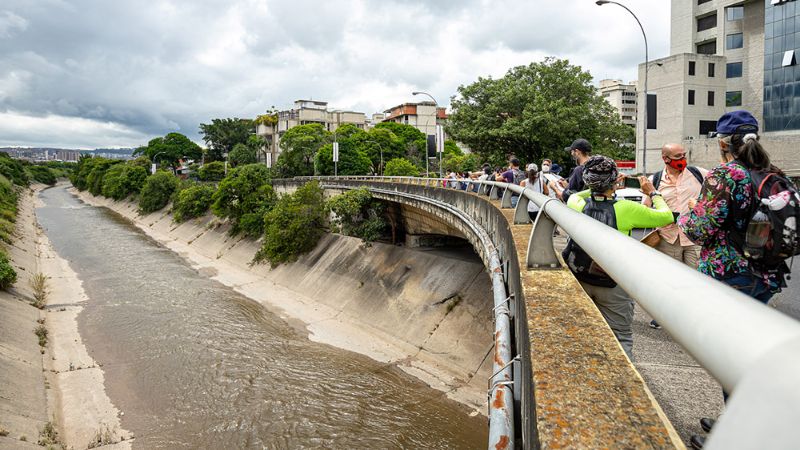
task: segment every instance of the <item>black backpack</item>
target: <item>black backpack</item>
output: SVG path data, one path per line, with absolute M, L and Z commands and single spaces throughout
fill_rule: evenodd
M 754 204 L 748 212 L 749 220 L 747 228 L 743 233 L 735 231 L 731 234 L 732 240 L 741 251 L 754 270 L 763 273 L 784 273 L 786 269 L 785 260 L 800 254 L 800 239 L 798 235 L 798 224 L 800 224 L 800 193 L 794 183 L 781 174 L 767 171 L 750 170 L 754 194 Z
M 694 176 L 701 185 L 703 184 L 703 175 L 697 167 L 691 166 L 687 166 L 687 170 Z M 658 189 L 663 175 L 663 170 L 656 172 L 653 176 L 653 180 L 652 182 L 656 190 Z
M 598 265 L 593 260 L 583 249 L 570 238 L 565 248 L 562 253 L 563 258 L 574 275 L 578 280 L 594 286 L 613 288 L 618 284 Z M 600 201 L 594 201 L 591 197 L 584 208 L 583 213 L 615 229 L 617 228 L 616 214 L 614 208 L 616 201 L 611 199 Z

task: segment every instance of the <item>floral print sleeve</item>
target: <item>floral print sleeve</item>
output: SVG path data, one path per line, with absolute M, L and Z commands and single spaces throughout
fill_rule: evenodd
M 737 212 L 749 209 L 752 198 L 752 187 L 749 172 L 739 164 L 732 162 L 720 166 L 713 170 L 705 180 L 696 206 L 678 219 L 678 224 L 684 233 L 694 242 L 702 247 L 699 268 L 700 272 L 719 278 L 749 271 L 747 261 L 735 248 L 729 237 L 731 230 L 743 231 L 746 225 L 746 216 Z

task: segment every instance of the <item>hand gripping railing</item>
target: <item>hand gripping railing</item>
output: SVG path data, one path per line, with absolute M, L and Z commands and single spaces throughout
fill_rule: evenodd
M 519 195 L 514 218 L 516 223 L 527 223 L 527 206 L 532 200 L 542 211 L 532 229 L 527 261 L 528 267 L 560 267 L 560 262 L 553 251 L 552 230 L 556 223 L 585 251 L 730 393 L 725 412 L 714 427 L 705 447 L 711 449 L 742 448 L 796 448 L 800 442 L 800 322 L 793 319 L 623 234 L 544 195 L 516 185 L 492 181 L 464 180 L 468 192 L 477 184 L 477 194 L 498 198 L 497 190 L 504 189 L 500 207 L 511 207 L 511 195 Z M 408 177 L 350 177 L 359 180 L 417 184 L 442 187 L 450 185 L 452 179 L 428 179 Z

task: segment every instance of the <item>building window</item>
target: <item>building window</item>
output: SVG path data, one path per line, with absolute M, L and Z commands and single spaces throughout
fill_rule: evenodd
M 717 27 L 717 17 L 716 12 L 712 14 L 697 19 L 697 31 L 699 32 Z
M 699 136 L 707 136 L 708 133 L 716 131 L 716 121 L 710 120 L 712 121 L 706 120 L 699 120 Z
M 742 91 L 727 91 L 726 94 L 726 107 L 741 106 L 742 104 Z
M 735 34 L 730 34 L 726 36 L 726 49 L 738 49 L 743 47 L 743 33 L 733 33 Z
M 715 77 L 715 63 L 708 63 L 708 77 Z
M 714 106 L 714 104 L 715 96 L 714 91 L 708 91 L 708 96 L 707 100 L 708 106 Z
M 695 103 L 695 90 L 688 90 L 688 104 L 690 105 L 694 105 Z
M 695 61 L 689 61 L 688 71 L 688 75 L 690 76 L 694 76 L 695 74 L 695 69 L 696 65 Z
M 795 65 L 796 63 L 795 52 L 794 50 L 789 50 L 784 53 L 782 63 L 782 67 L 786 67 Z
M 696 45 L 696 49 L 697 49 L 696 53 L 703 54 L 712 55 L 716 53 L 716 39 L 708 42 Z
M 742 77 L 742 62 L 736 62 L 734 63 L 728 63 L 726 66 L 726 78 L 735 78 Z
M 726 8 L 727 21 L 731 21 L 740 20 L 743 18 L 744 8 L 743 6 L 734 6 Z

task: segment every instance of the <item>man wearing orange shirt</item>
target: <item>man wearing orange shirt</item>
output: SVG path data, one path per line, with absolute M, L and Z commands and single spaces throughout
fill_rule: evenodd
M 689 208 L 688 203 L 690 199 L 697 199 L 700 193 L 703 180 L 708 172 L 706 169 L 688 166 L 685 149 L 679 144 L 667 144 L 662 147 L 662 159 L 665 165 L 664 169 L 652 175 L 650 179 L 675 215 L 688 213 Z M 692 242 L 680 229 L 675 222 L 658 229 L 660 241 L 656 249 L 696 269 L 699 261 L 700 247 Z M 649 325 L 656 329 L 661 328 L 654 319 Z M 645 204 L 650 202 L 649 198 L 645 197 Z

